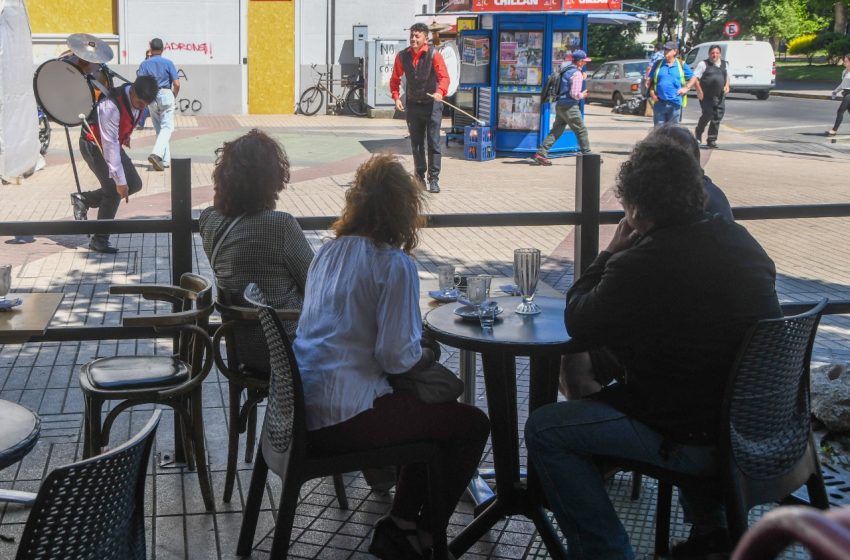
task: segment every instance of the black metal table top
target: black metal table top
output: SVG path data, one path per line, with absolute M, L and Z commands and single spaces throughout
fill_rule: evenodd
M 530 355 L 546 354 L 565 351 L 570 341 L 564 323 L 565 302 L 562 298 L 544 297 L 537 296 L 534 300 L 542 309 L 541 314 L 530 316 L 516 314 L 515 309 L 522 299 L 518 297 L 501 297 L 493 298 L 504 310 L 498 317 L 491 332 L 485 332 L 477 320 L 466 320 L 453 313 L 460 304 L 447 304 L 430 311 L 424 316 L 425 329 L 437 340 L 452 347 L 480 352 L 485 352 L 497 350 L 506 351 L 514 355 Z

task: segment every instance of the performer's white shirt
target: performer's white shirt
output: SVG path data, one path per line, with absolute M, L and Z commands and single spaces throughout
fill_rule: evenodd
M 114 100 L 108 98 L 103 100 L 97 105 L 98 117 L 98 122 L 104 158 L 107 164 L 111 177 L 117 185 L 126 185 L 127 183 L 121 159 L 121 147 L 119 139 L 119 132 L 120 112 Z M 137 119 L 139 111 L 131 106 L 131 111 L 134 123 Z M 124 88 L 130 88 L 129 84 Z

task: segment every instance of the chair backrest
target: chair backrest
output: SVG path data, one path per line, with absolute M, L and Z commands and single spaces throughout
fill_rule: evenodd
M 273 308 L 266 303 L 265 296 L 256 284 L 251 283 L 246 288 L 244 294 L 245 300 L 257 308 L 270 354 L 270 381 L 268 402 L 264 420 L 261 443 L 263 455 L 269 467 L 286 483 L 287 477 L 298 478 L 299 474 L 291 471 L 303 465 L 306 441 L 306 432 L 303 393 L 300 375 L 291 344 L 285 332 L 282 322 Z
M 817 467 L 817 457 L 808 457 L 811 432 L 809 386 L 809 372 L 812 349 L 820 318 L 827 301 L 825 299 L 811 309 L 795 316 L 759 321 L 748 331 L 730 376 L 723 405 L 721 451 L 724 461 L 732 470 L 731 474 L 741 486 L 748 506 L 780 499 L 803 484 Z
M 101 455 L 55 469 L 43 481 L 28 519 L 17 552 L 16 560 L 141 560 L 145 559 L 144 489 L 148 460 L 161 413 L 158 409 L 139 433 L 122 445 Z

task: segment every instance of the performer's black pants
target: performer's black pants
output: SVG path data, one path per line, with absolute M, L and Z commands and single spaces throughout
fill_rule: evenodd
M 443 104 L 432 101 L 422 103 L 408 103 L 406 109 L 406 119 L 409 131 L 416 176 L 424 177 L 427 169 L 428 180 L 434 180 L 438 179 L 441 167 L 441 155 L 440 136 L 443 108 Z M 427 139 L 428 150 L 426 166 L 425 144 Z
M 707 141 L 712 142 L 716 141 L 718 136 L 720 123 L 725 113 L 725 95 L 719 96 L 705 96 L 700 102 L 702 113 L 699 119 L 695 132 L 696 138 L 701 138 L 707 124 L 709 123 Z
M 84 160 L 100 182 L 100 189 L 88 191 L 82 193 L 84 200 L 89 207 L 98 209 L 97 220 L 113 219 L 117 212 L 121 199 L 116 189 L 116 183 L 110 176 L 108 166 L 98 147 L 81 137 L 79 144 L 80 151 Z M 142 181 L 130 158 L 122 148 L 120 152 L 122 165 L 130 194 L 134 194 L 142 189 Z M 97 234 L 94 236 L 108 241 L 109 234 Z
M 843 118 L 844 112 L 850 112 L 850 89 L 843 89 L 843 98 L 838 109 L 836 119 L 834 125 L 832 129 L 837 131 L 842 122 Z

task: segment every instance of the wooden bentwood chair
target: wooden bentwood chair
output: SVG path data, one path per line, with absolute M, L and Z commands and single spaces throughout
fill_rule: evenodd
M 282 490 L 270 558 L 287 558 L 292 527 L 302 484 L 308 480 L 329 475 L 391 465 L 427 464 L 429 480 L 429 511 L 434 532 L 434 559 L 444 560 L 447 554 L 446 533 L 447 519 L 442 518 L 440 467 L 442 458 L 439 446 L 431 441 L 365 450 L 358 452 L 319 456 L 311 453 L 306 444 L 305 409 L 300 374 L 291 346 L 276 311 L 266 304 L 264 295 L 255 284 L 249 284 L 245 291 L 244 298 L 257 308 L 269 349 L 271 365 L 269 397 L 260 442 L 244 511 L 237 552 L 241 557 L 250 554 L 269 468 L 282 479 Z
M 84 458 L 97 455 L 108 442 L 112 425 L 119 414 L 132 406 L 147 403 L 169 406 L 174 410 L 175 446 L 185 450 L 188 469 L 197 469 L 200 486 L 206 510 L 214 511 L 214 503 L 206 455 L 202 403 L 202 384 L 213 364 L 212 342 L 207 332 L 208 319 L 213 310 L 212 285 L 207 279 L 191 273 L 181 275 L 180 286 L 156 285 L 119 285 L 110 287 L 110 294 L 138 294 L 146 299 L 170 302 L 180 310 L 170 313 L 124 317 L 121 324 L 127 327 L 151 327 L 160 333 L 174 333 L 177 351 L 172 355 L 138 356 L 118 356 L 95 359 L 81 367 L 80 383 L 85 402 Z M 101 425 L 102 404 L 109 400 L 121 400 L 108 414 Z
M 638 462 L 603 456 L 603 461 L 616 463 L 623 469 L 645 474 L 658 480 L 655 553 L 664 556 L 668 553 L 672 487 L 712 486 L 723 499 L 732 543 L 737 543 L 748 527 L 748 512 L 754 506 L 766 503 L 792 501 L 790 494 L 805 485 L 812 505 L 825 510 L 829 505 L 811 426 L 809 372 L 812 350 L 819 321 L 828 300 L 824 299 L 807 311 L 794 316 L 758 321 L 746 334 L 730 373 L 721 413 L 718 452 L 718 471 L 712 476 L 703 477 L 679 473 Z
M 246 433 L 245 453 L 244 461 L 249 464 L 253 459 L 256 436 L 257 412 L 257 405 L 267 398 L 269 390 L 269 368 L 262 371 L 246 365 L 240 357 L 234 333 L 237 328 L 261 327 L 256 308 L 233 305 L 232 299 L 228 293 L 219 289 L 216 299 L 215 307 L 222 317 L 222 325 L 217 330 L 213 338 L 214 357 L 217 368 L 227 378 L 229 394 L 228 453 L 223 500 L 226 503 L 230 502 L 235 482 L 239 449 L 239 434 Z M 334 486 L 340 509 L 347 510 L 348 504 L 342 474 L 333 475 Z M 274 311 L 281 321 L 297 321 L 300 314 L 299 309 L 279 309 Z M 222 353 L 222 340 L 225 344 Z
M 144 513 L 145 493 L 144 489 L 148 462 L 161 412 L 156 410 L 141 431 L 125 443 L 101 455 L 55 469 L 44 479 L 26 523 L 17 551 L 16 560 L 62 560 L 71 559 L 126 560 L 146 560 L 146 543 Z

